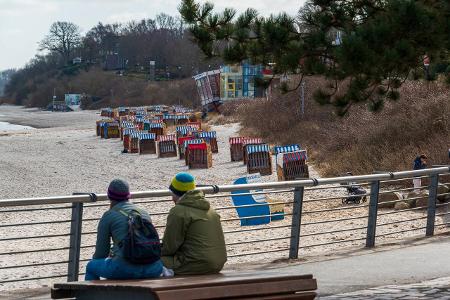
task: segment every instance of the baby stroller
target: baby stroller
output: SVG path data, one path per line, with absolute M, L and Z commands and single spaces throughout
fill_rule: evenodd
M 362 201 L 363 203 L 367 201 L 367 196 L 365 195 L 367 191 L 361 187 L 361 186 L 354 182 L 350 182 L 346 183 L 341 183 L 341 186 L 342 185 L 346 188 L 348 195 L 347 197 L 342 198 L 342 203 L 345 204 L 360 204 Z M 350 176 L 354 175 L 350 172 L 346 172 L 346 176 Z M 363 195 L 365 196 L 360 196 Z

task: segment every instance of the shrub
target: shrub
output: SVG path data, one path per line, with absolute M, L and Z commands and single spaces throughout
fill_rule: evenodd
M 353 107 L 348 116 L 343 118 L 335 116 L 332 111 L 316 104 L 312 98 L 312 93 L 316 87 L 324 84 L 319 78 L 310 78 L 306 83 L 305 117 L 300 115 L 300 106 L 297 93 L 284 95 L 276 94 L 269 100 L 263 100 L 256 102 L 248 102 L 238 108 L 238 117 L 244 128 L 242 134 L 261 136 L 270 143 L 283 144 L 297 143 L 308 150 L 309 155 L 315 165 L 324 176 L 337 176 L 349 171 L 359 174 L 382 170 L 387 171 L 412 169 L 412 160 L 420 153 L 427 153 L 432 164 L 448 164 L 448 156 L 450 129 L 450 111 L 449 90 L 437 83 L 406 82 L 401 89 L 401 97 L 397 102 L 388 103 L 381 113 L 374 114 L 369 112 L 363 107 Z

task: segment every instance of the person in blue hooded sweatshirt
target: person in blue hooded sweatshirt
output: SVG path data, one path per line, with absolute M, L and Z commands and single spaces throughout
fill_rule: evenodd
M 124 240 L 128 233 L 128 217 L 121 212 L 128 213 L 133 210 L 137 210 L 144 218 L 151 220 L 147 212 L 139 208 L 129 201 L 130 196 L 129 185 L 124 180 L 116 179 L 110 183 L 107 194 L 110 201 L 110 209 L 104 213 L 98 225 L 98 231 L 95 252 L 92 260 L 89 261 L 86 267 L 86 271 L 85 280 L 99 280 L 100 278 L 113 279 L 144 279 L 165 276 L 162 260 L 149 264 L 134 264 L 127 261 L 123 256 L 123 251 L 119 244 Z M 113 243 L 111 248 L 111 239 Z
M 413 164 L 413 168 L 414 170 L 418 170 L 425 169 L 427 166 L 427 162 L 428 158 L 426 155 L 422 154 L 422 155 L 416 157 Z M 414 191 L 417 193 L 419 193 L 421 189 L 421 178 L 415 178 L 413 179 Z

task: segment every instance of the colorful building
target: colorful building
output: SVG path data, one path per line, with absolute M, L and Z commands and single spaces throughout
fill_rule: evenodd
M 256 83 L 257 78 L 262 78 L 266 72 L 261 65 L 252 65 L 245 63 L 238 65 L 231 65 L 223 66 L 218 70 L 211 71 L 199 74 L 193 77 L 196 81 L 198 92 L 203 106 L 216 103 L 219 104 L 229 100 L 263 97 L 264 95 L 264 90 L 262 87 L 258 87 Z

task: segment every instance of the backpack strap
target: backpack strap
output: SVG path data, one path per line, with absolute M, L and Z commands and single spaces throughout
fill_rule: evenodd
M 126 212 L 126 211 L 120 208 L 118 208 L 115 206 L 111 209 L 116 211 L 127 217 L 129 217 L 132 212 L 136 212 L 136 214 L 140 215 L 138 216 L 142 216 L 140 211 L 136 209 L 132 209 L 130 212 Z
M 115 205 L 112 209 L 118 212 L 127 217 L 129 217 L 129 212 L 128 214 L 125 210 L 115 207 Z
M 115 206 L 111 208 L 113 210 L 123 215 L 129 219 L 128 223 L 129 221 L 130 223 L 130 213 L 128 213 L 124 210 Z M 123 244 L 123 241 L 125 240 L 122 240 L 117 243 L 117 246 L 118 244 L 119 248 L 122 248 Z

